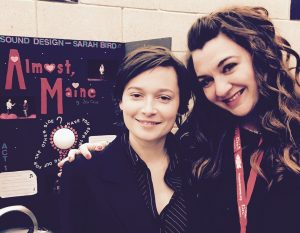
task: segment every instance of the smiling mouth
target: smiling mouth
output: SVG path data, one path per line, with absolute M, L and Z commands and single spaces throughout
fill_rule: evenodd
M 145 126 L 150 125 L 148 126 L 153 125 L 157 125 L 161 123 L 162 122 L 158 122 L 150 121 L 140 120 L 136 119 L 137 121 L 143 125 L 147 125 Z
M 236 93 L 231 97 L 223 100 L 223 102 L 227 104 L 234 101 L 235 100 L 240 96 L 242 96 L 240 95 L 244 92 L 245 88 L 242 89 Z

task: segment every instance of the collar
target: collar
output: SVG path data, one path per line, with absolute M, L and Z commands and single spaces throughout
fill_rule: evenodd
M 176 142 L 175 141 L 175 136 L 171 133 L 170 132 L 167 136 L 165 146 L 170 162 L 167 169 L 167 172 L 173 172 L 176 170 L 180 163 L 179 157 L 174 146 Z M 130 133 L 126 132 L 121 136 L 122 143 L 125 147 L 127 156 L 129 159 L 131 166 L 135 169 L 142 164 L 146 165 L 145 163 L 135 151 L 132 147 L 129 142 L 129 134 Z

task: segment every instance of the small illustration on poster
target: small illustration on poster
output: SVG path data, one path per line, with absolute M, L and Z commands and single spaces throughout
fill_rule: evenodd
M 35 119 L 36 117 L 35 108 L 36 110 L 35 103 L 35 99 L 31 97 L 27 96 L 2 96 L 2 97 L 0 101 L 1 106 L 0 107 L 0 120 L 6 120 L 23 119 L 21 120 Z

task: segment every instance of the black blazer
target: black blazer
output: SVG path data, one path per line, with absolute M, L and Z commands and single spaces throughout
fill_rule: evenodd
M 126 150 L 120 139 L 122 137 L 117 137 L 104 152 L 94 152 L 93 156 L 91 160 L 87 160 L 82 157 L 77 158 L 75 162 L 64 165 L 61 183 L 62 190 L 61 197 L 61 216 L 63 233 L 92 233 L 96 232 L 107 233 L 152 233 L 159 232 L 159 226 L 152 216 L 144 201 L 142 196 L 137 187 L 136 177 L 130 167 L 129 161 L 126 157 Z

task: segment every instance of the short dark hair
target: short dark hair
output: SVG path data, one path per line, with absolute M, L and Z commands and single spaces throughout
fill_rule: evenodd
M 116 79 L 114 91 L 114 99 L 117 103 L 121 103 L 122 97 L 125 87 L 129 81 L 145 71 L 152 69 L 156 67 L 173 67 L 177 75 L 177 79 L 179 90 L 180 97 L 180 101 L 178 113 L 181 115 L 188 112 L 188 105 L 189 101 L 192 96 L 191 85 L 188 71 L 182 62 L 174 56 L 170 50 L 164 47 L 158 46 L 149 46 L 136 49 L 129 53 L 123 60 L 119 68 Z M 181 124 L 182 119 L 177 118 L 176 121 L 177 124 Z

